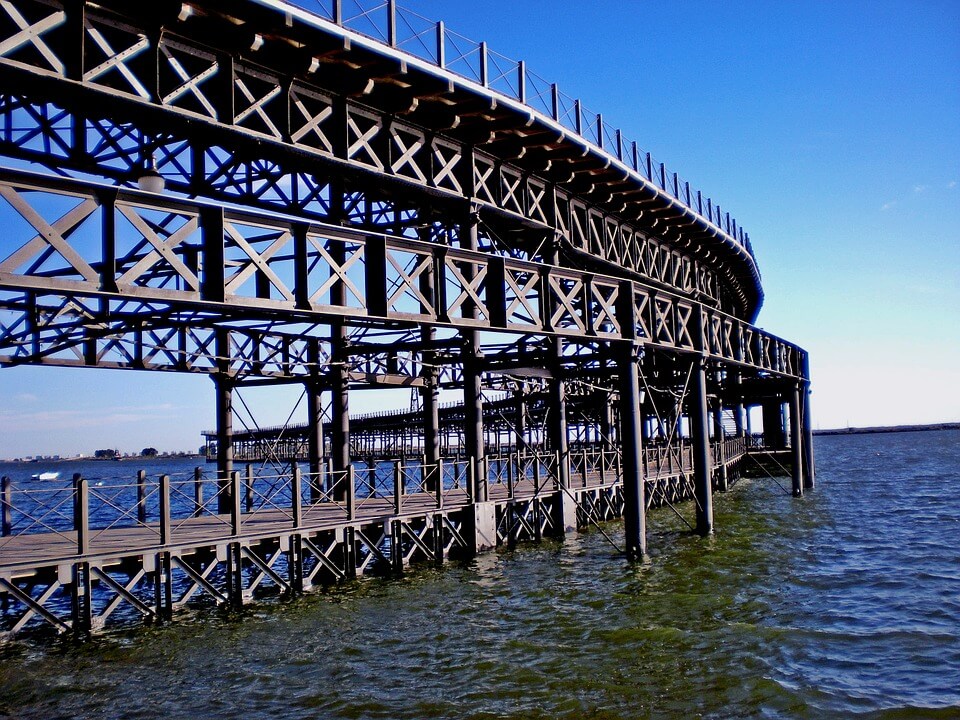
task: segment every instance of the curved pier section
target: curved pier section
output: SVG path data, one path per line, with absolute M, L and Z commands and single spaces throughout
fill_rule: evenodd
M 238 605 L 267 593 L 299 593 L 325 582 L 473 553 L 624 517 L 627 557 L 644 554 L 647 508 L 694 498 L 696 532 L 712 532 L 712 493 L 734 482 L 751 456 L 791 464 L 794 495 L 813 485 L 808 358 L 804 350 L 752 325 L 764 297 L 750 239 L 728 214 L 605 122 L 526 67 L 386 1 L 350 13 L 336 0 L 312 13 L 278 0 L 100 1 L 11 0 L 0 4 L 0 213 L 0 368 L 31 365 L 200 373 L 210 376 L 218 426 L 206 434 L 209 466 L 184 477 L 136 477 L 112 487 L 93 486 L 79 474 L 66 484 L 3 479 L 0 579 L 5 637 L 39 626 L 86 632 L 130 615 L 162 620 L 191 602 Z M 237 422 L 247 387 L 300 385 L 309 418 L 302 426 L 264 429 Z M 351 395 L 391 388 L 411 391 L 410 409 L 366 415 L 351 412 Z

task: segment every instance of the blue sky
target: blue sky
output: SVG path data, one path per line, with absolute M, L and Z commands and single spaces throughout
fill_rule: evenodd
M 403 5 L 513 58 L 526 60 L 531 69 L 603 116 L 730 211 L 752 237 L 767 297 L 757 324 L 810 350 L 812 359 L 815 424 L 821 427 L 955 421 L 960 415 L 960 2 L 596 2 L 404 0 Z M 0 370 L 0 457 L 37 453 L 90 451 L 107 445 L 135 451 L 148 444 L 167 449 L 196 447 L 201 429 L 213 426 L 213 384 L 205 378 L 136 373 L 20 368 Z M 260 393 L 261 423 L 283 422 L 299 393 L 287 390 L 275 401 Z

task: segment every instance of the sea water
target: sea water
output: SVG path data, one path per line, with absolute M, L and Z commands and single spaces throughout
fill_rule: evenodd
M 468 563 L 415 568 L 399 579 L 366 579 L 290 601 L 265 602 L 231 614 L 201 609 L 168 625 L 117 631 L 83 642 L 21 639 L 0 648 L 0 718 L 510 718 L 783 717 L 960 718 L 960 431 L 816 437 L 817 488 L 794 500 L 785 480 L 745 480 L 715 499 L 716 534 L 700 539 L 667 507 L 648 516 L 649 556 L 640 564 L 627 563 L 598 531 L 482 556 Z M 615 543 L 622 544 L 622 525 L 604 528 Z M 687 503 L 676 508 L 692 522 L 694 509 Z

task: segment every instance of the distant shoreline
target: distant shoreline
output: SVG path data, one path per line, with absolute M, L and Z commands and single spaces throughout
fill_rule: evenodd
M 869 427 L 853 427 L 830 429 L 818 429 L 813 431 L 813 435 L 833 435 L 868 434 L 928 431 L 951 430 L 960 429 L 960 422 L 943 423 L 918 425 L 881 426 Z
M 0 462 L 15 464 L 39 464 L 83 462 L 129 462 L 177 459 L 204 458 L 201 454 L 183 452 L 185 453 L 165 453 L 154 455 L 130 455 L 118 457 L 73 456 L 37 457 L 30 456 L 10 458 L 0 458 Z

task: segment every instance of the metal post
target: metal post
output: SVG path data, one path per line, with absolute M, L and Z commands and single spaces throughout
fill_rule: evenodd
M 515 446 L 519 454 L 525 452 L 527 447 L 526 436 L 526 422 L 527 418 L 526 405 L 526 384 L 520 384 L 515 397 L 516 402 L 515 409 Z
M 396 515 L 400 515 L 402 511 L 403 485 L 403 468 L 402 461 L 394 461 L 393 468 L 393 482 L 394 504 L 394 511 Z
M 233 536 L 239 536 L 241 531 L 241 519 L 242 515 L 241 508 L 241 482 L 239 472 L 231 472 L 228 479 L 229 485 L 229 510 L 231 518 L 231 527 Z
M 717 443 L 718 451 L 718 468 L 719 478 L 718 487 L 721 492 L 727 492 L 729 488 L 729 481 L 727 464 L 726 445 L 726 441 L 721 434 L 720 439 Z
M 733 405 L 733 410 L 735 426 L 735 436 L 739 438 L 744 436 L 746 431 L 744 414 L 745 412 L 741 388 L 742 384 L 742 374 L 738 371 L 732 372 L 732 379 L 731 386 L 736 389 L 736 394 Z
M 483 424 L 483 407 L 478 335 L 477 330 L 463 330 L 462 335 L 464 343 L 463 361 L 464 429 L 466 452 L 473 470 L 473 478 L 474 485 L 470 491 L 474 502 L 485 502 L 487 498 L 487 483 L 483 467 L 485 452 Z M 475 250 L 479 249 L 478 217 L 469 206 L 460 227 L 460 243 L 466 250 Z M 469 317 L 476 317 L 476 309 L 471 302 L 464 306 L 464 313 Z M 467 267 L 465 274 L 467 281 L 474 279 L 476 270 L 472 267 Z
M 12 484 L 11 479 L 7 476 L 0 477 L 0 536 L 5 537 L 11 535 L 12 523 Z
M 619 433 L 621 449 L 624 504 L 624 518 L 626 553 L 630 559 L 640 559 L 646 553 L 645 520 L 645 492 L 642 468 L 642 444 L 640 404 L 639 365 L 636 346 L 624 343 L 619 349 L 618 367 L 620 396 L 619 408 L 620 422 Z
M 146 522 L 147 517 L 146 506 L 146 474 L 144 470 L 137 471 L 137 516 L 138 522 L 142 524 Z
M 318 380 L 314 380 L 306 384 L 308 419 L 308 447 L 310 498 L 313 503 L 320 500 L 320 489 L 319 485 L 324 451 L 323 426 L 322 388 Z
M 789 406 L 790 424 L 790 439 L 792 466 L 792 489 L 794 497 L 801 497 L 803 493 L 803 440 L 801 414 L 800 384 L 796 382 L 790 396 Z
M 244 495 L 245 497 L 245 509 L 247 513 L 252 512 L 253 506 L 253 497 L 254 477 L 252 464 L 247 463 L 245 469 Z
M 437 66 L 444 69 L 446 65 L 445 42 L 445 26 L 443 21 L 439 21 L 436 26 L 437 59 Z
M 693 361 L 691 391 L 689 402 L 689 418 L 693 442 L 693 463 L 694 485 L 697 513 L 696 531 L 703 536 L 713 532 L 713 518 L 710 453 L 706 383 L 706 360 L 704 356 L 698 356 Z
M 434 489 L 435 493 L 437 508 L 442 510 L 443 504 L 443 475 L 444 471 L 442 459 L 437 459 L 434 471 L 436 480 Z
M 229 377 L 225 374 L 217 374 L 213 376 L 216 390 L 217 451 L 218 503 L 218 513 L 224 514 L 230 511 L 231 500 L 227 494 L 229 490 L 229 479 L 233 471 L 233 431 L 232 427 L 233 417 L 232 403 L 233 387 Z
M 480 84 L 484 87 L 488 87 L 488 82 L 489 78 L 488 71 L 488 48 L 486 42 L 479 42 L 479 68 Z
M 165 474 L 160 476 L 158 492 L 159 496 L 158 500 L 159 504 L 159 528 L 160 544 L 165 545 L 169 544 L 171 537 L 171 518 L 170 495 L 170 477 Z
M 292 524 L 295 529 L 300 527 L 302 519 L 301 472 L 299 466 L 294 465 L 291 477 L 291 508 Z
M 761 403 L 763 427 L 764 445 L 767 449 L 780 450 L 785 447 L 785 441 L 783 423 L 782 403 L 779 397 L 765 400 Z
M 810 398 L 811 394 L 810 383 L 809 355 L 804 352 L 802 362 L 802 373 L 804 379 L 801 384 L 801 411 L 803 428 L 804 488 L 812 490 L 815 486 L 815 464 L 813 450 L 813 440 L 812 417 L 810 405 Z
M 569 456 L 564 381 L 559 377 L 562 352 L 562 340 L 556 338 L 553 342 L 554 362 L 554 370 L 555 376 L 549 384 L 550 401 L 549 426 L 551 446 L 558 459 L 557 478 L 561 488 L 569 488 L 570 484 L 569 471 Z
M 425 491 L 436 490 L 442 479 L 436 474 L 436 469 L 440 460 L 439 414 L 439 390 L 435 371 L 431 371 L 424 376 L 425 384 L 422 390 L 423 407 L 424 449 L 424 462 L 423 471 L 425 475 Z
M 396 0 L 387 0 L 387 39 L 390 46 L 395 48 L 397 45 L 396 4 Z
M 346 489 L 345 500 L 347 519 L 352 521 L 355 516 L 355 493 L 356 489 L 355 482 L 355 471 L 352 465 L 346 470 Z
M 79 473 L 75 473 L 73 477 L 74 495 L 74 528 L 77 534 L 77 555 L 86 555 L 89 550 L 89 489 L 87 480 Z
M 349 384 L 349 380 L 346 365 L 346 331 L 342 326 L 336 329 L 333 346 L 336 364 L 332 372 L 333 377 L 332 398 L 332 440 L 331 455 L 334 471 L 339 474 L 344 472 L 351 466 L 350 447 Z M 335 499 L 343 500 L 343 489 L 334 488 L 333 494 Z
M 203 510 L 203 487 L 202 468 L 198 466 L 194 468 L 194 509 L 193 513 L 194 517 L 200 517 Z

